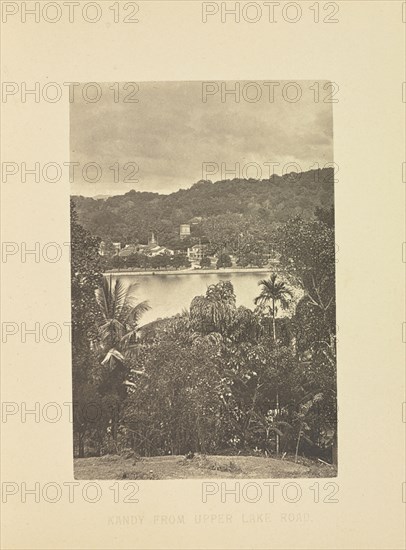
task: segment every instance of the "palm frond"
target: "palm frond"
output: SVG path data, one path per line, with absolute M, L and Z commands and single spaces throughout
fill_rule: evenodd
M 280 436 L 283 436 L 284 435 L 282 431 L 275 427 L 271 427 L 270 429 L 269 427 L 269 432 L 273 432 Z
M 122 280 L 118 279 L 113 282 L 112 276 L 103 278 L 102 286 L 96 290 L 96 299 L 105 322 L 99 328 L 100 337 L 104 345 L 110 347 L 124 345 L 124 348 L 135 341 L 136 331 L 142 315 L 151 308 L 146 301 L 136 304 L 136 296 L 135 292 L 138 285 L 137 283 L 126 285 Z
M 129 287 L 125 285 L 125 284 L 120 278 L 116 279 L 112 295 L 112 317 L 116 318 L 120 318 L 121 313 L 125 307 L 126 302 L 128 298 L 128 291 Z
M 102 282 L 102 286 L 95 290 L 96 300 L 99 306 L 101 312 L 104 318 L 106 319 L 110 318 L 110 314 L 111 294 L 108 280 L 104 277 Z
M 136 282 L 132 283 L 127 286 L 127 293 L 125 302 L 124 307 L 127 308 L 132 308 L 136 304 L 137 296 L 137 290 L 139 286 L 140 285 Z
M 122 354 L 117 350 L 113 348 L 107 352 L 107 353 L 101 364 L 104 365 L 110 362 L 113 357 L 121 363 L 124 363 L 124 358 Z
M 270 278 L 265 280 L 265 279 L 259 281 L 258 285 L 262 287 L 259 296 L 254 299 L 255 305 L 263 305 L 270 301 L 276 302 L 280 303 L 283 309 L 287 308 L 289 304 L 289 299 L 292 299 L 293 295 L 292 292 L 283 281 L 277 282 L 277 274 L 272 274 Z
M 102 325 L 99 328 L 101 339 L 105 342 L 109 342 L 110 344 L 118 342 L 122 337 L 125 332 L 125 328 L 123 324 L 119 320 L 115 319 L 107 319 L 107 321 Z
M 126 321 L 130 323 L 137 324 L 137 326 L 143 314 L 150 310 L 151 308 L 148 302 L 149 301 L 144 301 L 132 306 L 128 313 L 126 317 Z

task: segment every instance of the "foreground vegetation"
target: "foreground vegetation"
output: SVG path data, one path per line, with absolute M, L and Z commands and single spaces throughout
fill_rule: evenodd
M 128 448 L 143 457 L 166 456 L 172 465 L 176 455 L 199 453 L 204 455 L 261 454 L 269 468 L 271 457 L 291 456 L 298 464 L 301 456 L 316 457 L 328 462 L 336 462 L 336 350 L 335 327 L 335 255 L 333 223 L 330 213 L 320 210 L 311 220 L 297 216 L 277 226 L 272 237 L 284 267 L 284 275 L 271 273 L 259 284 L 257 300 L 251 309 L 237 305 L 233 287 L 228 280 L 210 286 L 204 295 L 195 297 L 184 313 L 142 327 L 142 315 L 149 307 L 147 302 L 138 303 L 136 285 L 126 286 L 119 280 L 102 276 L 103 264 L 98 252 L 100 239 L 78 224 L 75 208 L 72 204 L 72 310 L 74 425 L 75 455 L 79 457 L 118 454 Z M 303 298 L 292 308 L 292 287 L 302 288 Z M 280 317 L 280 311 L 291 307 L 291 315 Z M 180 468 L 178 477 L 188 477 L 187 469 Z

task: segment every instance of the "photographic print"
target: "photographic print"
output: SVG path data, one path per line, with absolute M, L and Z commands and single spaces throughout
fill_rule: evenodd
M 405 548 L 405 259 L 405 2 L 381 0 L 242 2 L 184 0 L 51 2 L 8 0 L 0 3 L 2 47 L 1 277 L 2 495 L 1 547 L 7 549 L 115 549 L 400 550 Z
M 337 473 L 337 374 L 334 211 L 333 105 L 334 85 L 328 81 L 244 81 L 95 83 L 70 106 L 71 202 L 71 256 L 73 435 L 74 470 L 76 479 L 287 478 L 335 477 Z

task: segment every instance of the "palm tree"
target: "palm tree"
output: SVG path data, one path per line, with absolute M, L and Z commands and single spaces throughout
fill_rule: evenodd
M 205 296 L 197 296 L 192 300 L 190 308 L 190 317 L 193 330 L 206 334 L 213 333 L 218 333 L 224 336 L 228 333 L 233 316 L 236 310 L 236 299 L 233 286 L 230 281 L 220 281 L 219 283 L 208 286 Z
M 278 310 L 278 305 L 279 303 L 282 309 L 288 309 L 289 303 L 293 296 L 291 292 L 283 281 L 277 282 L 277 274 L 272 274 L 269 280 L 260 280 L 258 284 L 262 286 L 261 292 L 259 296 L 254 299 L 254 304 L 263 307 L 271 302 L 270 310 L 272 318 L 273 332 L 273 339 L 276 344 L 276 318 Z
M 116 279 L 114 285 L 111 278 L 104 277 L 102 286 L 96 290 L 96 300 L 99 306 L 103 320 L 99 330 L 103 352 L 105 356 L 101 364 L 108 367 L 108 375 L 105 384 L 107 392 L 115 396 L 117 407 L 111 418 L 111 422 L 113 442 L 117 445 L 117 432 L 121 406 L 121 402 L 125 397 L 129 383 L 126 379 L 127 375 L 126 356 L 130 355 L 135 345 L 139 328 L 139 322 L 142 315 L 151 308 L 146 301 L 137 303 L 135 293 L 138 284 L 125 285 L 120 279 Z
M 269 280 L 261 280 L 258 284 L 262 286 L 261 292 L 259 296 L 255 298 L 254 303 L 258 306 L 263 307 L 267 305 L 271 302 L 270 311 L 271 311 L 273 330 L 273 338 L 275 346 L 277 342 L 276 335 L 276 318 L 278 310 L 278 305 L 279 303 L 282 309 L 287 309 L 289 302 L 293 296 L 291 292 L 283 281 L 277 282 L 277 274 L 272 274 Z M 276 397 L 276 409 L 279 414 L 279 393 L 277 390 Z M 279 435 L 277 432 L 276 439 L 276 451 L 279 455 Z
M 150 309 L 147 301 L 137 303 L 135 293 L 138 286 L 137 283 L 126 285 L 118 277 L 113 285 L 111 275 L 109 279 L 104 276 L 102 286 L 96 290 L 96 299 L 101 311 L 102 316 L 104 321 L 99 328 L 102 343 L 105 348 L 109 350 L 110 355 L 115 355 L 113 351 L 123 354 L 135 343 L 139 327 L 139 322 L 143 314 Z

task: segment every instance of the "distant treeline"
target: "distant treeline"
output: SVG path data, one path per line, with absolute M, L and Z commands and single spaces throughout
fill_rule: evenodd
M 184 248 L 200 238 L 204 238 L 218 251 L 227 250 L 234 253 L 244 245 L 252 252 L 264 252 L 263 246 L 255 247 L 260 242 L 269 243 L 277 226 L 296 216 L 300 216 L 304 220 L 313 218 L 315 209 L 320 208 L 328 212 L 334 204 L 334 172 L 332 167 L 295 174 L 291 173 L 281 177 L 276 175 L 267 180 L 237 179 L 215 182 L 199 181 L 190 188 L 166 195 L 156 193 L 131 191 L 123 195 L 111 197 L 105 200 L 77 196 L 73 197 L 78 215 L 78 221 L 93 234 L 106 241 L 128 243 L 135 242 L 146 243 L 150 232 L 154 231 L 161 245 L 174 249 Z M 179 237 L 179 225 L 191 222 L 191 238 L 181 241 Z

